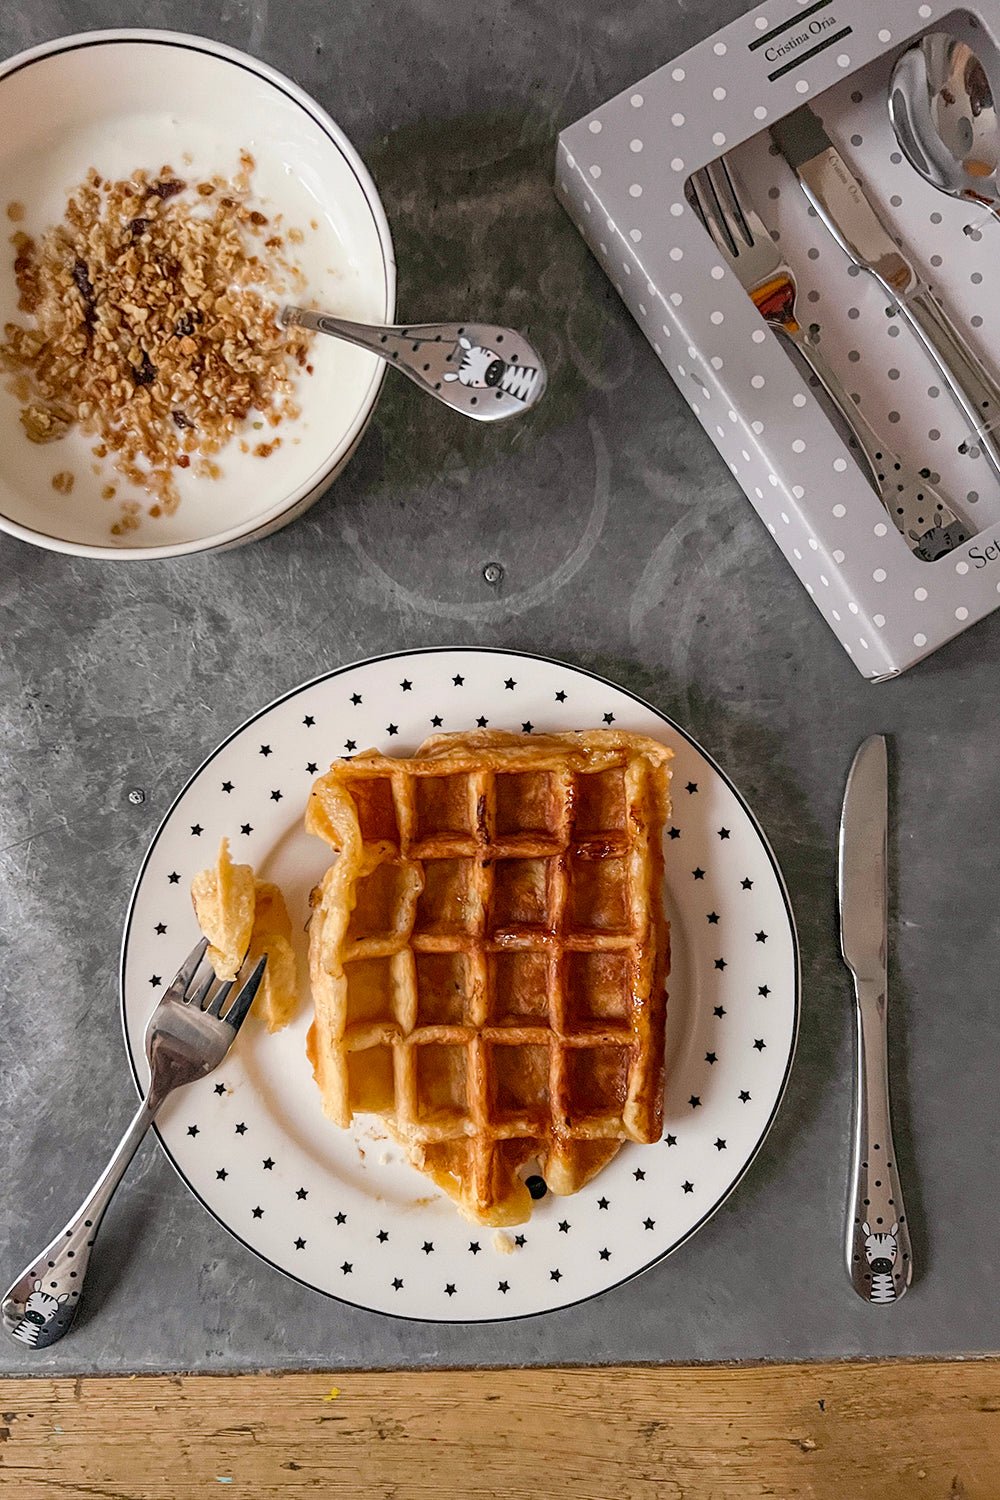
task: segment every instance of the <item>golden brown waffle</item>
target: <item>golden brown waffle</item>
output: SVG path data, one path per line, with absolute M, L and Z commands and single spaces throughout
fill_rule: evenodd
M 528 737 L 487 731 L 433 737 L 413 758 L 396 760 L 371 752 L 337 763 L 314 784 L 305 824 L 341 854 L 315 892 L 309 955 L 315 1014 L 308 1046 L 328 1116 L 343 1127 L 360 1111 L 382 1115 L 419 1166 L 477 1222 L 501 1225 L 525 1220 L 532 1200 L 517 1171 L 533 1158 L 554 1193 L 574 1193 L 613 1157 L 624 1139 L 652 1142 L 661 1134 L 669 933 L 662 902 L 662 832 L 668 809 L 668 748 L 644 737 L 603 729 L 586 733 Z

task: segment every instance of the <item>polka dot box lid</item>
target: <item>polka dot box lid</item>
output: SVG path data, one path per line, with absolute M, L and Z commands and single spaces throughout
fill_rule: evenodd
M 742 17 L 574 124 L 560 136 L 555 185 L 561 201 L 859 672 L 875 680 L 897 674 L 1000 605 L 1000 485 L 922 349 L 888 307 L 878 283 L 850 263 L 813 210 L 769 134 L 769 124 L 808 102 L 920 275 L 933 286 L 971 345 L 987 363 L 1000 345 L 1000 299 L 995 295 L 1000 226 L 984 211 L 937 193 L 901 158 L 888 121 L 887 84 L 893 63 L 904 45 L 949 16 L 949 29 L 965 28 L 981 48 L 997 45 L 989 14 L 955 13 L 947 3 L 776 0 Z M 715 248 L 684 194 L 688 175 L 724 154 L 736 166 L 755 207 L 795 272 L 797 311 L 868 421 L 909 472 L 925 476 L 970 531 L 970 539 L 934 563 L 915 557 L 883 508 L 841 432 Z

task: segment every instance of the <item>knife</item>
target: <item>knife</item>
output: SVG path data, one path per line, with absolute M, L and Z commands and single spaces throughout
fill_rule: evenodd
M 887 883 L 888 773 L 886 739 L 878 734 L 866 740 L 856 754 L 847 781 L 840 823 L 839 882 L 841 952 L 853 975 L 856 998 L 857 1060 L 853 1154 L 847 1221 L 846 1254 L 848 1275 L 857 1294 L 875 1305 L 889 1304 L 904 1295 L 912 1278 L 911 1247 L 891 1131 L 886 1030 L 887 990 Z
M 823 223 L 854 264 L 873 275 L 934 363 L 993 468 L 1000 474 L 1000 457 L 996 434 L 984 431 L 985 425 L 1000 419 L 1000 385 L 973 352 L 940 303 L 897 244 L 811 108 L 803 106 L 772 126 L 772 135 Z

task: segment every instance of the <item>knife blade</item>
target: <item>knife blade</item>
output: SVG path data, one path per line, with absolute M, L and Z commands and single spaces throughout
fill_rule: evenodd
M 856 754 L 848 776 L 841 815 L 839 850 L 839 889 L 841 948 L 844 961 L 858 979 L 885 982 L 886 968 L 887 904 L 888 773 L 886 740 L 878 734 L 865 741 Z
M 839 892 L 841 951 L 854 977 L 857 1063 L 851 1169 L 846 1228 L 846 1268 L 855 1292 L 874 1305 L 890 1304 L 905 1294 L 913 1275 L 911 1245 L 891 1127 L 886 1019 L 888 1002 L 887 969 L 888 758 L 885 738 L 877 734 L 864 742 L 856 754 L 848 776 L 841 817 L 839 848 Z
M 928 353 L 967 421 L 976 443 L 1000 476 L 1000 451 L 992 425 L 1000 420 L 1000 384 L 972 350 L 939 301 L 891 235 L 864 190 L 828 136 L 820 120 L 809 106 L 802 106 L 770 127 L 772 136 L 826 228 L 855 265 L 873 275 Z

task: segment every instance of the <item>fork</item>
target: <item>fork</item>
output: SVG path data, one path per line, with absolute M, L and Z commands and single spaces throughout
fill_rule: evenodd
M 797 289 L 793 273 L 753 205 L 733 164 L 723 156 L 693 174 L 690 180 L 690 195 L 695 209 L 712 238 L 769 326 L 784 336 L 798 352 L 854 438 L 876 494 L 915 555 L 931 562 L 967 540 L 971 532 L 952 510 L 933 494 L 924 476 L 907 476 L 900 458 L 888 448 L 868 422 L 830 366 L 814 338 L 795 316 Z
M 79 1308 L 86 1272 L 100 1222 L 121 1179 L 162 1104 L 174 1090 L 212 1072 L 226 1056 L 253 1003 L 266 966 L 266 956 L 261 958 L 223 1015 L 222 1010 L 236 981 L 219 982 L 205 957 L 208 941 L 203 938 L 186 958 L 152 1014 L 144 1039 L 151 1080 L 145 1097 L 96 1185 L 60 1234 L 32 1260 L 6 1293 L 0 1309 L 4 1326 L 14 1339 L 31 1348 L 50 1347 L 68 1331 Z

